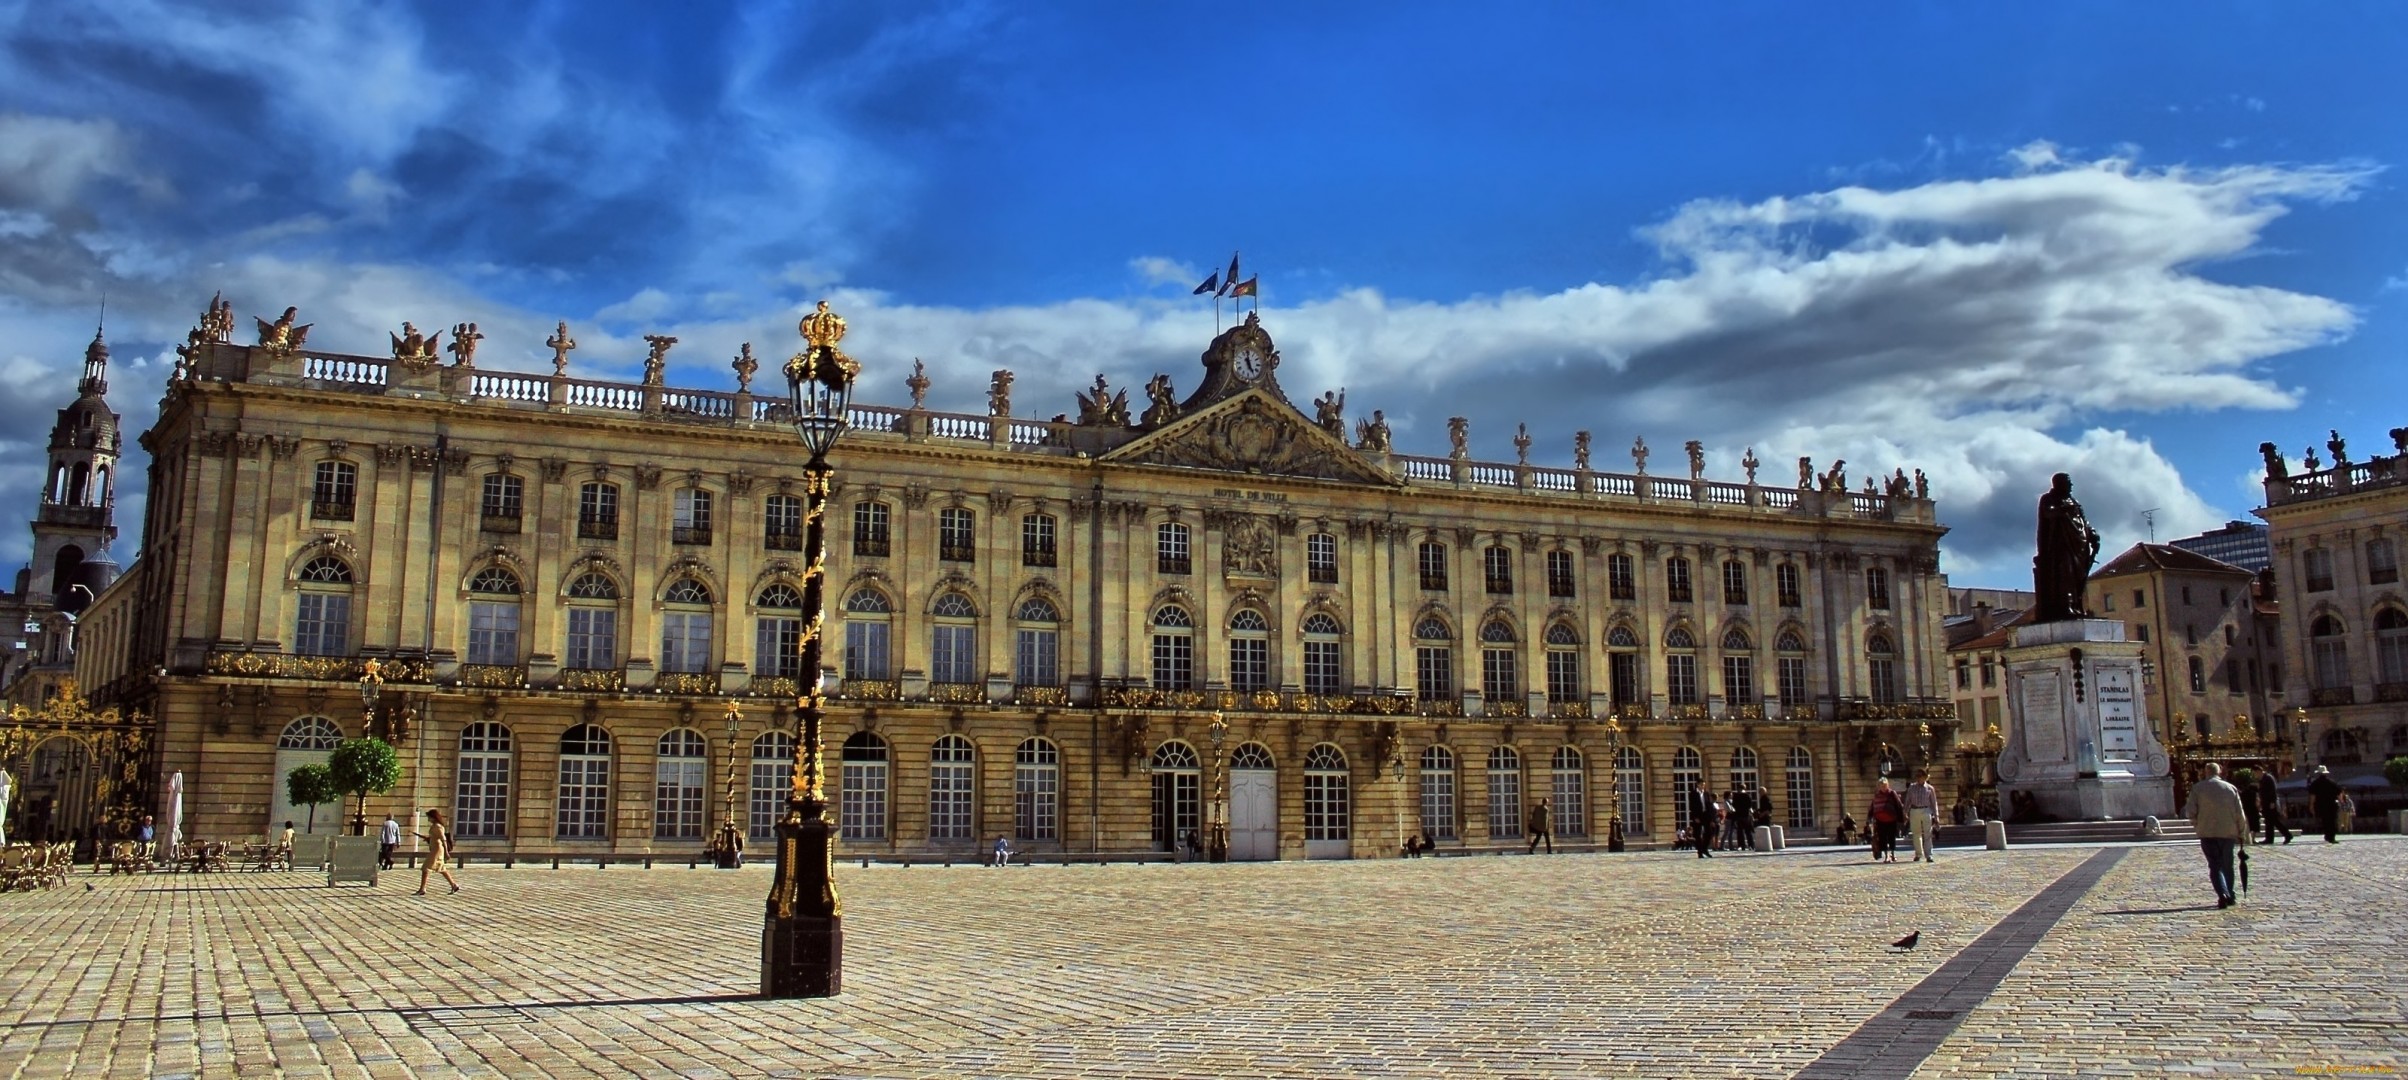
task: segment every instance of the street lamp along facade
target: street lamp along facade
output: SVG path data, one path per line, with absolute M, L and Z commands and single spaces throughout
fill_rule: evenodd
M 825 514 L 833 470 L 825 458 L 845 429 L 851 391 L 860 366 L 838 348 L 847 326 L 824 300 L 797 324 L 805 346 L 785 364 L 791 419 L 810 457 L 805 467 L 803 606 L 805 619 L 799 644 L 801 685 L 791 794 L 777 833 L 776 872 L 766 906 L 762 945 L 761 995 L 772 998 L 833 996 L 841 992 L 842 908 L 832 875 L 834 827 L 828 820 L 822 780 L 822 724 L 825 699 L 820 682 L 826 554 Z

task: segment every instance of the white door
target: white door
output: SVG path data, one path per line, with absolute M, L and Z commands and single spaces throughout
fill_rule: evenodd
M 293 769 L 306 765 L 328 763 L 332 751 L 321 750 L 279 749 L 276 756 L 276 770 L 273 778 L 271 804 L 266 831 L 271 838 L 280 835 L 285 821 L 292 821 L 297 832 L 327 834 L 339 834 L 344 808 L 340 800 L 319 805 L 316 809 L 314 829 L 310 809 L 289 804 L 285 779 Z
M 1230 800 L 1231 814 L 1229 858 L 1233 861 L 1253 861 L 1277 859 L 1277 811 L 1275 771 L 1267 769 L 1233 769 L 1230 773 Z

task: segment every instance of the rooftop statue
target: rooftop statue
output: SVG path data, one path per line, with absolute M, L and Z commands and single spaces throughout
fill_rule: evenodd
M 258 325 L 258 345 L 273 353 L 290 355 L 303 347 L 312 324 L 295 324 L 297 307 L 288 307 L 274 323 L 255 317 L 255 321 Z
M 1384 419 L 1384 411 L 1375 409 L 1370 419 L 1358 422 L 1356 429 L 1357 438 L 1356 445 L 1358 449 L 1379 453 L 1387 453 L 1392 449 L 1390 429 Z
M 2100 538 L 2087 521 L 2080 503 L 2074 498 L 2069 474 L 2059 473 L 2053 476 L 2051 490 L 2039 499 L 2034 570 L 2036 601 L 2035 622 L 2064 621 L 2088 617 L 2084 596 L 2087 579 L 2100 547 Z
M 657 335 L 645 335 L 648 347 L 643 384 L 649 386 L 663 386 L 665 381 L 665 358 L 671 347 L 678 343 L 679 339 L 673 336 Z
M 1007 369 L 999 369 L 992 373 L 989 395 L 989 408 L 991 417 L 1009 417 L 1011 413 L 1010 391 L 1015 378 L 1013 372 Z
M 1345 394 L 1343 388 L 1333 392 L 1327 392 L 1315 401 L 1316 423 L 1335 437 L 1344 440 L 1346 435 L 1346 427 L 1343 417 Z
M 578 347 L 576 342 L 570 335 L 566 321 L 560 321 L 555 334 L 546 340 L 545 345 L 553 349 L 554 355 L 555 377 L 565 376 L 568 360 L 568 352 Z

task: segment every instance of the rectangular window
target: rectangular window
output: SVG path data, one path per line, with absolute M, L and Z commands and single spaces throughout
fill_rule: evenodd
M 582 539 L 617 539 L 619 491 L 616 485 L 603 483 L 585 483 L 580 490 L 578 537 Z
M 485 531 L 516 532 L 523 512 L 523 479 L 513 475 L 496 473 L 487 475 L 483 478 L 480 508 Z
M 867 501 L 856 504 L 854 510 L 853 555 L 867 557 L 884 557 L 889 554 L 891 537 L 888 506 L 880 502 Z
M 672 542 L 682 544 L 708 544 L 712 541 L 713 493 L 703 489 L 683 488 L 674 494 Z
M 2395 547 L 2390 539 L 2375 539 L 2366 545 L 2366 570 L 2368 583 L 2378 585 L 2395 583 L 2400 580 Z
M 841 839 L 854 842 L 884 840 L 887 835 L 887 803 L 888 763 L 881 761 L 845 761 L 841 767 L 839 824 Z
M 1980 676 L 1981 686 L 1986 689 L 1997 687 L 1997 665 L 1995 655 L 1986 654 L 1981 657 L 1980 666 Z
M 1639 702 L 1643 693 L 1639 675 L 1640 667 L 1638 655 L 1634 652 L 1613 652 L 1609 656 L 1610 691 L 1613 704 L 1620 706 Z
M 1030 514 L 1023 517 L 1021 536 L 1023 566 L 1035 567 L 1055 567 L 1057 563 L 1056 534 L 1057 526 L 1056 519 L 1050 515 Z
M 1885 568 L 1874 567 L 1866 569 L 1865 576 L 1867 603 L 1870 608 L 1877 610 L 1887 610 L 1891 608 L 1891 598 L 1889 586 L 1889 576 Z
M 2240 661 L 2233 659 L 2228 659 L 2224 666 L 2224 679 L 2226 683 L 2228 694 L 2237 695 L 2244 693 L 2240 672 Z
M 1547 695 L 1552 704 L 1574 703 L 1584 700 L 1581 686 L 1579 656 L 1578 652 L 1567 649 L 1550 649 L 1546 655 Z
M 1316 584 L 1336 584 L 1338 580 L 1337 545 L 1335 535 L 1325 533 L 1315 533 L 1307 536 L 1306 555 L 1309 582 Z
M 1194 677 L 1193 662 L 1193 640 L 1188 634 L 1155 634 L 1152 640 L 1152 682 L 1155 689 L 1188 690 L 1193 688 Z
M 1674 603 L 1689 603 L 1693 600 L 1690 562 L 1685 558 L 1676 556 L 1667 560 L 1665 566 L 1667 594 L 1668 601 Z
M 1334 641 L 1307 640 L 1303 645 L 1304 687 L 1308 693 L 1325 695 L 1339 693 L 1339 644 Z
M 1456 835 L 1455 777 L 1451 768 L 1425 768 L 1419 769 L 1421 829 L 1433 839 L 1454 839 Z
M 1444 646 L 1421 646 L 1416 649 L 1417 692 L 1420 701 L 1449 701 L 1455 696 L 1452 683 L 1452 649 Z
M 660 661 L 662 671 L 678 673 L 701 673 L 709 671 L 712 639 L 712 614 L 708 612 L 672 612 L 664 612 L 662 619 L 663 632 Z
M 1446 591 L 1449 587 L 1446 544 L 1433 542 L 1422 542 L 1417 549 L 1418 565 L 1421 588 L 1426 591 Z
M 1688 654 L 1671 654 L 1666 657 L 1668 700 L 1671 705 L 1694 705 L 1699 703 L 1697 680 L 1696 656 Z
M 967 684 L 978 681 L 975 665 L 975 626 L 946 624 L 934 627 L 932 633 L 931 680 L 938 683 Z
M 845 639 L 843 676 L 846 680 L 883 681 L 889 678 L 889 624 L 883 621 L 862 621 L 848 620 L 845 624 Z
M 1754 682 L 1752 657 L 1741 654 L 1725 654 L 1722 659 L 1725 696 L 1726 703 L 1732 705 L 1744 705 L 1755 704 L 1757 700 L 1757 690 Z
M 1521 777 L 1518 769 L 1501 769 L 1492 767 L 1487 773 L 1489 792 L 1489 832 L 1492 839 L 1513 839 L 1523 836 L 1521 794 Z
M 1548 594 L 1551 598 L 1567 599 L 1575 597 L 1576 576 L 1574 558 L 1569 551 L 1549 551 L 1547 555 Z
M 677 840 L 701 839 L 703 831 L 706 760 L 696 758 L 662 758 L 656 762 L 656 800 L 654 826 L 654 839 Z
M 768 616 L 757 619 L 754 675 L 775 678 L 795 678 L 801 675 L 800 643 L 803 623 L 799 617 Z
M 2132 593 L 2132 604 L 2135 609 L 2141 609 L 2146 607 L 2146 597 L 2145 590 L 2135 589 Z
M 1486 591 L 1491 594 L 1508 595 L 1513 592 L 1513 576 L 1512 551 L 1502 547 L 1490 547 L 1484 550 L 1484 572 Z
M 1482 655 L 1483 694 L 1488 701 L 1510 700 L 1518 697 L 1520 692 L 1518 682 L 1518 659 L 1514 650 L 1509 648 L 1483 648 Z
M 312 518 L 324 520 L 353 520 L 357 485 L 357 467 L 349 463 L 336 461 L 321 461 L 315 465 L 312 492 Z
M 1551 773 L 1552 789 L 1550 793 L 1552 816 L 1551 827 L 1557 834 L 1575 837 L 1587 836 L 1589 832 L 1585 787 L 1585 773 L 1578 768 L 1566 768 L 1559 764 Z
M 1232 690 L 1243 692 L 1259 691 L 1269 688 L 1268 641 L 1262 638 L 1233 638 L 1229 643 L 1230 663 L 1229 683 Z
M 1955 658 L 1954 666 L 1956 687 L 1961 690 L 1972 688 L 1972 668 L 1970 658 L 1962 656 Z
M 1609 597 L 1615 600 L 1635 600 L 1635 560 L 1627 554 L 1614 554 L 1608 556 Z
M 471 664 L 505 666 L 516 665 L 519 661 L 519 645 L 518 638 L 520 606 L 517 602 L 471 602 L 469 606 L 470 630 L 466 662 Z
M 1016 685 L 1028 687 L 1050 687 L 1060 685 L 1058 662 L 1058 631 L 1052 629 L 1030 628 L 1024 627 L 1017 631 L 1015 674 Z
M 1749 602 L 1749 598 L 1745 565 L 1735 559 L 1723 562 L 1723 602 L 1727 605 L 1746 606 Z
M 348 654 L 349 594 L 304 592 L 299 595 L 294 652 L 301 655 L 339 656 Z
M 616 634 L 616 610 L 611 608 L 570 607 L 567 612 L 568 620 L 567 651 L 564 661 L 566 666 L 573 669 L 606 669 L 618 666 Z
M 1776 577 L 1779 607 L 1794 608 L 1802 607 L 1802 597 L 1801 576 L 1798 568 L 1795 564 L 1784 563 L 1777 568 Z
M 459 839 L 503 839 L 506 835 L 508 794 L 510 783 L 510 756 L 506 754 L 463 754 L 459 757 L 455 801 L 455 837 Z
M 769 495 L 764 503 L 764 547 L 771 550 L 801 551 L 803 545 L 803 527 L 804 505 L 802 500 L 789 495 Z
M 606 757 L 564 757 L 560 760 L 557 795 L 556 836 L 561 839 L 603 839 L 608 837 L 609 808 L 608 797 L 610 759 Z
M 1803 657 L 1785 656 L 1776 659 L 1778 690 L 1783 705 L 1803 706 L 1808 703 L 1807 674 L 1807 663 Z
M 975 558 L 974 516 L 972 511 L 962 508 L 946 508 L 939 511 L 940 561 L 972 563 Z
M 1174 523 L 1164 523 L 1157 527 L 1157 555 L 1158 573 L 1184 575 L 1191 572 L 1191 547 L 1189 530 L 1185 525 Z
M 1895 670 L 1895 661 L 1885 657 L 1874 657 L 1869 661 L 1868 670 L 1872 700 L 1877 704 L 1894 704 L 1900 699 Z
M 932 765 L 929 796 L 929 836 L 932 841 L 965 841 L 972 838 L 973 766 L 966 762 L 943 762 Z
M 763 757 L 763 748 L 756 744 L 749 770 L 748 837 L 756 842 L 774 839 L 776 825 L 783 814 L 792 785 L 793 767 L 790 756 Z
M 1059 764 L 1040 761 L 1018 763 L 1015 768 L 1015 837 L 1022 840 L 1054 840 L 1058 838 Z

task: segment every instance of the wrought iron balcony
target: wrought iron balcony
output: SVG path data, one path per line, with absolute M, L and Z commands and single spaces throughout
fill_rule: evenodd
M 488 510 L 480 515 L 480 530 L 487 533 L 506 534 L 516 534 L 522 531 L 522 518 L 518 512 L 499 513 Z
M 580 539 L 616 540 L 618 536 L 618 523 L 616 517 L 580 517 L 577 534 Z
M 1420 576 L 1420 588 L 1425 591 L 1443 592 L 1449 589 L 1448 575 L 1441 573 L 1436 573 L 1422 572 Z
M 1186 556 L 1173 557 L 1169 556 L 1158 556 L 1158 572 L 1163 574 L 1176 575 L 1186 575 L 1191 573 L 1191 559 Z
M 349 500 L 327 500 L 313 499 L 311 503 L 311 515 L 314 520 L 349 521 L 354 520 L 355 504 Z
M 1549 700 L 1549 715 L 1554 718 L 1565 719 L 1590 719 L 1592 714 L 1588 701 L 1584 700 Z
M 521 688 L 526 685 L 526 669 L 521 665 L 461 664 L 455 677 L 455 685 L 465 688 L 498 689 L 510 689 Z
M 1336 584 L 1338 580 L 1338 568 L 1334 565 L 1315 565 L 1308 568 L 1308 579 L 1310 583 L 1319 584 Z
M 1021 553 L 1022 566 L 1051 568 L 1057 565 L 1056 549 L 1050 545 L 1039 547 L 1024 546 Z
M 2334 706 L 2351 705 L 2356 703 L 2356 695 L 2352 686 L 2314 688 L 2310 691 L 2310 706 Z
M 770 550 L 799 551 L 803 548 L 803 536 L 799 530 L 782 530 L 774 529 L 767 532 L 764 537 L 764 547 Z
M 663 672 L 655 676 L 653 686 L 654 692 L 681 695 L 718 695 L 721 690 L 721 679 L 717 672 Z
M 561 671 L 558 685 L 562 690 L 615 692 L 625 690 L 624 670 L 620 668 L 572 669 Z
M 931 683 L 927 698 L 932 702 L 943 704 L 984 704 L 986 700 L 984 682 L 976 683 Z
M 1498 576 L 1492 575 L 1485 578 L 1485 591 L 1490 594 L 1501 595 L 1511 595 L 1515 589 L 1511 576 Z
M 1040 706 L 1065 707 L 1069 705 L 1067 688 L 1058 686 L 1015 685 L 1013 692 L 1013 704 L 1023 706 Z
M 853 555 L 861 557 L 885 557 L 889 555 L 890 547 L 889 537 L 883 534 L 858 534 L 853 537 L 852 546 Z
M 946 544 L 940 546 L 939 561 L 965 563 L 975 563 L 975 546 L 966 544 Z

